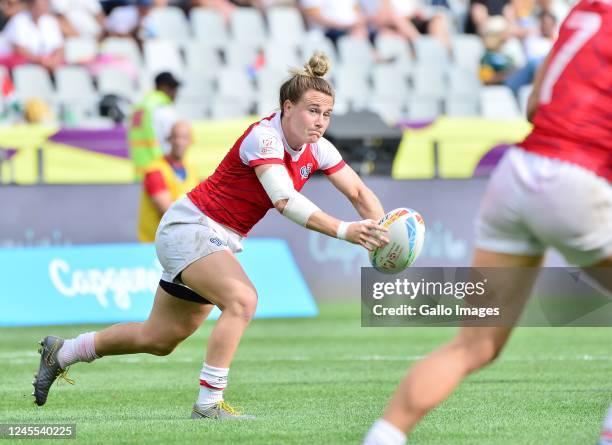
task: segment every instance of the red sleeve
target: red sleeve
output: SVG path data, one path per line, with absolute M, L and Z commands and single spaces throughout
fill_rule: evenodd
M 254 167 L 259 165 L 272 164 L 284 164 L 284 161 L 280 159 L 276 158 L 271 158 L 267 159 L 257 159 L 249 161 L 249 165 L 250 167 Z
M 156 170 L 146 174 L 143 181 L 143 185 L 146 192 L 149 196 L 152 196 L 163 191 L 168 190 L 164 179 L 160 171 Z
M 336 165 L 322 171 L 326 175 L 330 175 L 338 171 L 343 168 L 346 164 L 344 160 L 339 161 Z

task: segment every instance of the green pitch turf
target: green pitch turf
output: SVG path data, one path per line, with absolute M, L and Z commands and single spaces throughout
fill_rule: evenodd
M 371 423 L 379 416 L 389 397 L 408 366 L 451 336 L 453 329 L 361 328 L 357 304 L 321 304 L 321 316 L 315 319 L 256 320 L 250 326 L 233 364 L 225 399 L 259 418 L 248 422 L 189 421 L 191 406 L 197 393 L 199 371 L 211 322 L 206 324 L 167 358 L 142 355 L 105 358 L 92 364 L 76 364 L 70 371 L 77 385 L 61 384 L 52 388 L 47 405 L 41 408 L 33 405 L 31 381 L 38 364 L 37 341 L 44 335 L 55 334 L 69 337 L 100 326 L 0 329 L 0 423 L 76 423 L 77 441 L 60 443 L 233 444 L 358 444 Z M 604 412 L 612 398 L 612 329 L 581 328 L 524 328 L 517 330 L 498 362 L 467 380 L 454 395 L 420 424 L 409 440 L 416 444 L 569 444 L 595 444 Z

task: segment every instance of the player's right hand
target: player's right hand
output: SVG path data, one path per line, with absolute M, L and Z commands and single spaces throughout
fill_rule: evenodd
M 370 219 L 354 222 L 347 227 L 346 240 L 352 243 L 360 245 L 371 251 L 388 244 L 389 240 L 385 235 L 388 229 L 380 225 L 376 222 Z

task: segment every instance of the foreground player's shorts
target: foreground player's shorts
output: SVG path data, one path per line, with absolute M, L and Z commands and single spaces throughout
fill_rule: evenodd
M 155 244 L 158 258 L 163 268 L 162 281 L 181 284 L 179 275 L 187 266 L 199 259 L 218 251 L 227 250 L 235 253 L 242 251 L 243 247 L 241 243 L 242 237 L 230 229 L 214 221 L 204 214 L 185 196 L 174 203 L 162 217 L 156 235 Z
M 612 184 L 583 167 L 560 160 L 534 154 L 514 147 L 505 156 L 492 174 L 482 202 L 477 224 L 476 247 L 489 251 L 516 255 L 535 256 L 542 255 L 547 246 L 555 248 L 564 255 L 568 262 L 581 266 L 592 265 L 612 255 Z

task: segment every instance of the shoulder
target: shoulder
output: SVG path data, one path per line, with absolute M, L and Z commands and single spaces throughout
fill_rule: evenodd
M 315 143 L 311 144 L 312 149 L 315 156 L 326 156 L 326 155 L 338 153 L 337 148 L 330 141 L 323 137 L 322 137 Z

